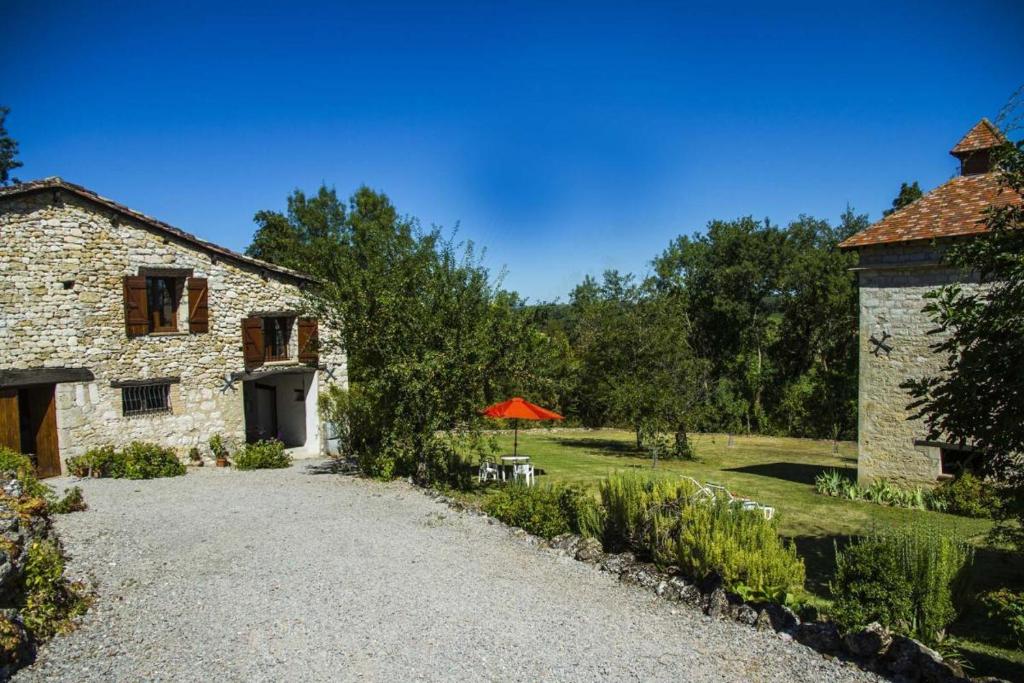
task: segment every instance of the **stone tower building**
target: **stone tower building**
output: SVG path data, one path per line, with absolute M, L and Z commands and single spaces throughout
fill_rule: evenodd
M 910 396 L 900 385 L 908 379 L 934 375 L 941 369 L 943 358 L 929 350 L 937 337 L 927 333 L 936 326 L 922 310 L 926 302 L 923 295 L 942 285 L 960 281 L 967 288 L 979 286 L 975 277 L 944 265 L 940 256 L 952 243 L 986 232 L 984 209 L 990 206 L 1022 201 L 1020 197 L 999 186 L 997 175 L 992 169 L 992 151 L 1006 141 L 999 129 L 983 118 L 949 152 L 960 161 L 960 174 L 913 202 L 846 240 L 839 246 L 859 252 L 859 374 L 858 479 L 863 484 L 879 478 L 924 486 L 955 475 L 972 454 L 944 443 L 928 441 L 923 423 L 910 418 Z

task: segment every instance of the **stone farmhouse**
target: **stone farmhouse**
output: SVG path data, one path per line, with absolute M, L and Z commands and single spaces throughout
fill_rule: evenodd
M 1021 201 L 1018 195 L 1000 188 L 993 167 L 992 151 L 1006 140 L 996 126 L 983 118 L 949 152 L 960 161 L 959 175 L 843 242 L 839 247 L 859 252 L 859 372 L 858 479 L 862 484 L 880 478 L 918 485 L 933 484 L 970 467 L 974 453 L 945 443 L 928 441 L 923 423 L 909 418 L 910 395 L 899 386 L 908 379 L 938 374 L 944 358 L 929 349 L 937 338 L 927 333 L 936 326 L 922 310 L 926 302 L 922 295 L 944 284 L 959 282 L 966 288 L 979 287 L 976 277 L 943 264 L 940 257 L 950 244 L 985 232 L 985 208 Z
M 172 447 L 183 457 L 193 447 L 204 449 L 209 436 L 218 433 L 237 443 L 276 437 L 299 455 L 321 453 L 328 430 L 317 414 L 318 393 L 329 383 L 347 383 L 345 354 L 330 350 L 334 332 L 303 315 L 303 289 L 315 284 L 309 276 L 232 252 L 56 177 L 0 189 L 0 410 L 0 444 L 33 455 L 40 477 L 60 475 L 64 460 L 97 446 L 142 440 Z

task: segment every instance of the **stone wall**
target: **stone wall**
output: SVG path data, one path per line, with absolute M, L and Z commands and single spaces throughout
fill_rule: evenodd
M 82 366 L 94 372 L 96 381 L 58 384 L 56 393 L 58 432 L 62 460 L 100 444 L 122 445 L 138 438 L 171 446 L 183 455 L 191 446 L 203 446 L 210 435 L 218 432 L 238 442 L 245 440 L 241 382 L 225 389 L 224 376 L 243 370 L 241 320 L 254 312 L 301 310 L 303 299 L 298 280 L 215 254 L 67 192 L 46 191 L 0 198 L 0 339 L 0 370 Z M 209 333 L 188 334 L 186 293 L 181 296 L 178 333 L 126 337 L 122 277 L 139 274 L 139 267 L 187 268 L 209 281 Z M 111 382 L 180 376 L 180 383 L 171 385 L 171 412 L 132 417 L 123 417 L 121 389 L 111 386 Z M 346 382 L 346 359 L 340 351 L 321 351 L 320 363 L 333 371 L 333 381 L 324 370 L 317 371 L 316 383 Z M 321 324 L 320 340 L 331 342 L 337 336 Z
M 944 359 L 929 348 L 941 338 L 930 333 L 936 326 L 922 310 L 926 302 L 924 294 L 942 285 L 963 281 L 966 288 L 977 287 L 976 281 L 939 263 L 940 251 L 929 245 L 887 245 L 861 248 L 859 271 L 859 445 L 858 478 L 862 484 L 881 478 L 913 485 L 934 484 L 942 473 L 939 447 L 922 444 L 926 437 L 926 428 L 920 421 L 911 419 L 907 406 L 912 400 L 900 385 L 908 379 L 933 375 L 940 371 Z M 872 341 L 871 337 L 889 347 L 888 351 Z

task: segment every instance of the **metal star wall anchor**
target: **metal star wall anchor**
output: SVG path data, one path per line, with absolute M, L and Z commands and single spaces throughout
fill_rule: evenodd
M 893 347 L 885 343 L 891 336 L 887 331 L 883 331 L 881 340 L 877 339 L 874 335 L 870 335 L 869 341 L 875 346 L 870 352 L 878 357 L 883 351 L 888 356 Z

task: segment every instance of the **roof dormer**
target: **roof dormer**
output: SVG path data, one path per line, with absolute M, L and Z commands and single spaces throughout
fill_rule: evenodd
M 993 162 L 992 151 L 1006 142 L 1006 138 L 998 128 L 986 118 L 982 118 L 951 150 L 950 154 L 960 160 L 961 166 L 961 175 L 974 175 L 986 173 L 992 170 Z

